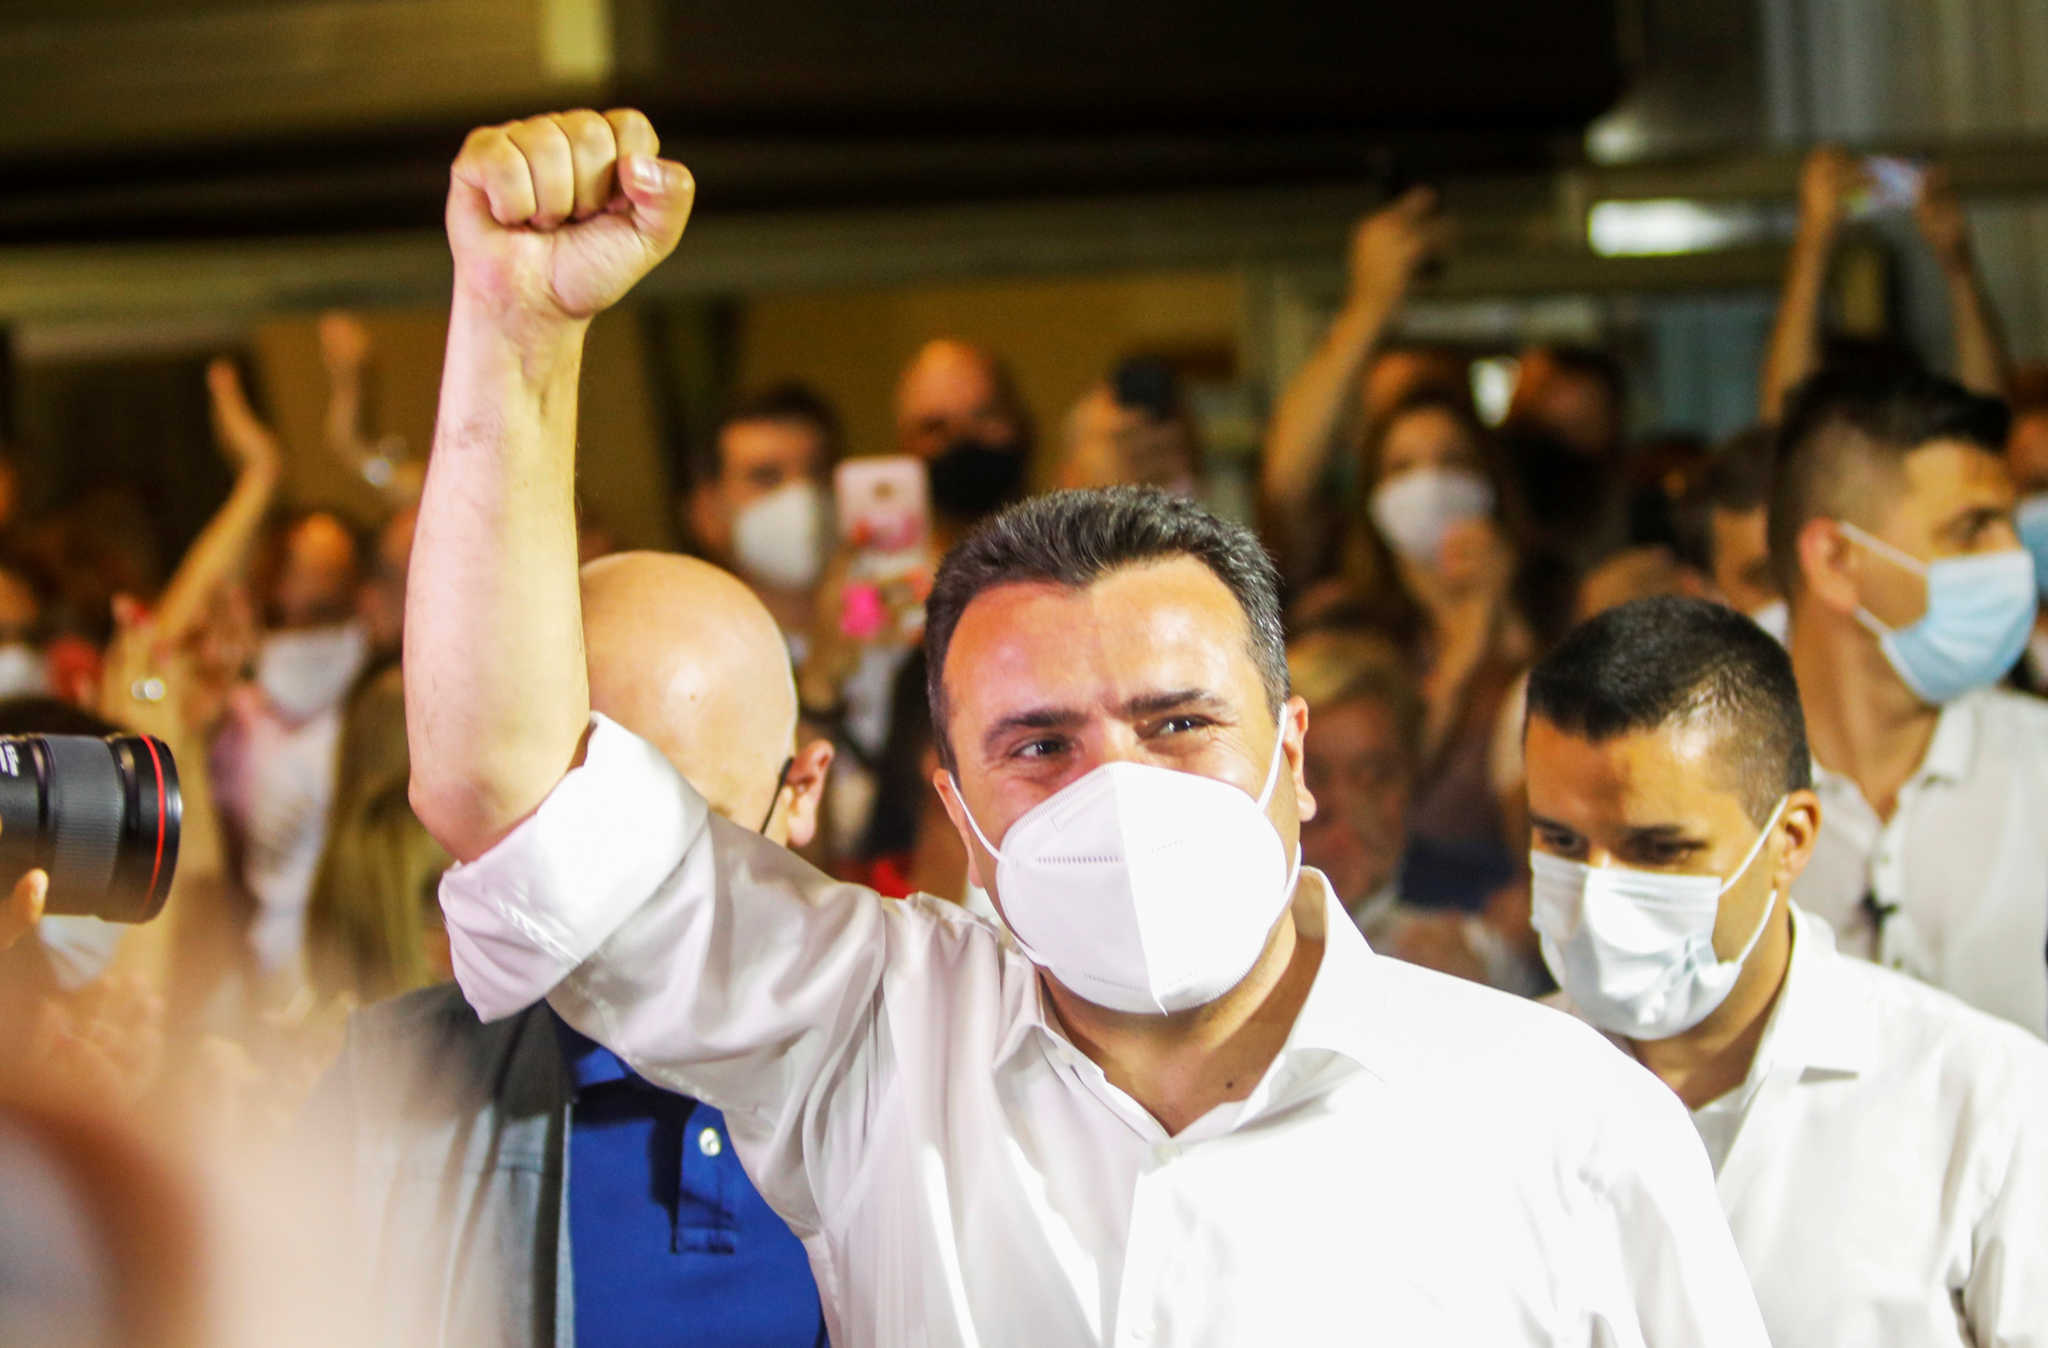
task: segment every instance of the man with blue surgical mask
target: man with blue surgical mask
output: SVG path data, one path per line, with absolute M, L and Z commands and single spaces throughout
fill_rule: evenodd
M 1579 1025 L 1493 991 L 1372 954 L 1321 876 L 1298 865 L 1307 709 L 1288 688 L 1275 570 L 1254 536 L 1156 488 L 1045 495 L 997 513 L 954 549 L 935 579 L 925 625 L 939 793 L 1003 928 L 926 895 L 898 901 L 822 875 L 773 842 L 717 816 L 652 747 L 594 711 L 574 639 L 578 608 L 570 518 L 579 369 L 586 326 L 677 244 L 693 187 L 637 112 L 563 114 L 474 132 L 453 171 L 447 217 L 457 276 L 436 448 L 427 480 L 406 632 L 413 802 L 461 863 L 441 889 L 455 971 L 472 1006 L 495 1019 L 540 997 L 651 1080 L 720 1107 L 747 1173 L 808 1246 L 835 1345 L 1236 1345 L 1273 1343 L 1758 1344 L 1765 1335 L 1696 1141 L 1676 1101 Z
M 2039 1343 L 2048 1309 L 2048 1045 L 1911 978 L 1838 954 L 1829 925 L 1788 898 L 1823 826 L 1791 663 L 1777 643 L 1737 615 L 1699 600 L 1663 597 L 1614 608 L 1576 630 L 1531 672 L 1526 733 L 1534 926 L 1561 990 L 1553 1000 L 1607 1034 L 1665 1082 L 1690 1110 L 1717 1172 L 1721 1196 L 1775 1342 L 1913 1346 Z
M 1791 656 L 1799 678 L 1825 820 L 1796 897 L 1836 927 L 1844 950 L 1910 972 L 2038 1035 L 2048 1034 L 2048 794 L 2048 704 L 1996 688 L 2023 650 L 2036 616 L 2037 584 L 2033 563 L 2014 528 L 2014 491 L 2002 457 L 2007 425 L 2004 405 L 1940 378 L 1822 373 L 1794 391 L 1780 429 L 1769 529 L 1772 563 L 1791 607 Z

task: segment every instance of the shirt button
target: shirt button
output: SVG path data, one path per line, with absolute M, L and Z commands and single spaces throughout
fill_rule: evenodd
M 700 1151 L 704 1156 L 715 1158 L 721 1154 L 723 1147 L 722 1140 L 716 1128 L 707 1126 L 699 1133 L 697 1141 Z
M 1180 1156 L 1182 1150 L 1181 1145 L 1175 1142 L 1169 1141 L 1155 1146 L 1154 1152 L 1156 1160 L 1162 1164 L 1175 1160 Z

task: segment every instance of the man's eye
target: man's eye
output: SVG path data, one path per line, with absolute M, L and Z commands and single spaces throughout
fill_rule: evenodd
M 1028 741 L 1018 746 L 1012 753 L 1012 757 L 1030 759 L 1042 759 L 1063 751 L 1067 743 L 1062 739 L 1050 737 Z
M 1214 724 L 1208 717 L 1192 714 L 1168 717 L 1160 723 L 1160 733 L 1175 734 L 1207 727 Z

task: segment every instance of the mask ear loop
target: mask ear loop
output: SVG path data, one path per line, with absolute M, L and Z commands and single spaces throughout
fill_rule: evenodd
M 1928 577 L 1930 570 L 1929 564 L 1847 520 L 1836 520 L 1837 527 L 1859 545 L 1896 565 L 1913 572 L 1924 580 Z M 1881 640 L 1892 636 L 1895 630 L 1882 622 L 1866 608 L 1859 604 L 1854 615 L 1859 624 Z
M 1286 714 L 1284 705 L 1276 726 L 1276 742 L 1265 782 L 1257 799 L 1258 810 L 1263 814 L 1277 785 L 1279 767 L 1284 754 Z M 1298 839 L 1293 853 L 1287 878 L 1282 887 L 1284 892 L 1291 895 L 1298 881 L 1302 863 L 1302 852 Z
M 1779 820 L 1789 796 L 1780 799 L 1746 857 L 1736 871 L 1722 887 L 1723 895 L 1739 881 L 1760 854 Z M 1771 898 L 1756 926 L 1739 954 L 1726 963 L 1742 965 L 1754 950 L 1776 909 L 1779 899 L 1779 891 L 1774 884 L 1771 893 Z

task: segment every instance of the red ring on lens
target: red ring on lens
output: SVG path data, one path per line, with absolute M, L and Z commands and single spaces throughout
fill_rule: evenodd
M 156 832 L 155 859 L 151 878 L 145 892 L 145 896 L 153 896 L 158 878 L 161 874 L 165 834 L 165 795 L 163 770 L 154 736 L 144 735 L 140 737 L 147 748 L 151 757 L 156 779 L 158 811 L 158 826 Z

